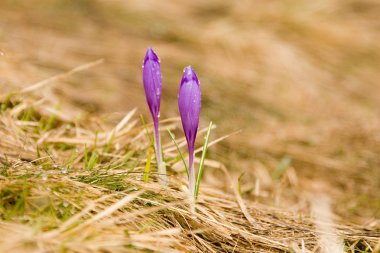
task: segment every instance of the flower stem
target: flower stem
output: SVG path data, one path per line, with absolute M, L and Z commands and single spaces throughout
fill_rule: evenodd
M 195 193 L 195 183 L 196 175 L 194 165 L 194 148 L 189 148 L 189 189 L 190 205 L 190 209 L 192 213 L 195 213 L 195 200 L 196 202 Z
M 191 149 L 190 147 L 189 152 L 189 192 L 191 197 L 194 198 L 195 196 L 195 176 L 194 159 L 194 150 L 193 148 Z
M 167 185 L 166 166 L 163 160 L 161 144 L 159 130 L 158 118 L 157 120 L 154 120 L 154 143 L 155 147 L 156 155 L 158 170 L 158 180 L 161 185 L 165 186 Z

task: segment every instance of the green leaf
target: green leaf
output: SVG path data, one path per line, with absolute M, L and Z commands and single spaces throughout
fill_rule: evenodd
M 202 154 L 198 171 L 195 187 L 195 192 L 194 196 L 195 200 L 197 200 L 199 192 L 200 182 L 202 177 L 204 165 L 204 163 L 206 156 L 208 148 L 209 139 L 212 127 L 212 122 L 210 122 L 207 132 L 204 145 L 203 146 Z
M 99 156 L 96 151 L 93 151 L 87 165 L 87 169 L 90 170 L 92 170 L 95 166 L 98 160 Z
M 146 164 L 145 169 L 144 175 L 144 179 L 143 179 L 145 183 L 148 182 L 150 169 L 151 162 L 151 158 L 153 153 L 153 148 L 150 148 L 149 151 Z
M 175 145 L 179 154 L 180 157 L 183 163 L 187 173 L 189 179 L 189 171 L 186 163 L 182 153 L 180 150 L 180 149 L 175 139 L 175 137 L 173 133 L 168 129 L 167 130 L 169 134 L 171 139 Z
M 154 147 L 154 139 L 151 134 L 150 134 L 144 119 L 143 115 L 140 115 L 140 119 L 143 125 L 146 132 L 147 137 L 148 136 L 150 143 L 151 146 Z

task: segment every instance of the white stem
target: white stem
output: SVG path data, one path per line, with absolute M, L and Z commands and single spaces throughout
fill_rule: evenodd
M 190 206 L 191 210 L 194 214 L 195 210 L 195 182 L 196 178 L 194 166 L 194 152 L 190 151 L 189 156 L 189 188 Z
M 195 175 L 193 159 L 190 159 L 191 163 L 190 161 L 189 168 L 189 191 L 190 197 L 191 195 L 193 199 L 195 196 Z
M 161 145 L 159 131 L 158 127 L 159 126 L 155 127 L 155 132 L 154 136 L 155 140 L 154 141 L 155 145 L 156 155 L 158 170 L 158 180 L 161 185 L 166 186 L 168 182 L 167 183 L 166 169 L 166 165 L 164 161 L 163 161 Z

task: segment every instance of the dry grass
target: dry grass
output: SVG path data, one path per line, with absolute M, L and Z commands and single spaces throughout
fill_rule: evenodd
M 0 81 L 2 108 L 0 153 L 2 162 L 1 189 L 2 246 L 9 251 L 98 251 L 103 248 L 113 252 L 154 250 L 237 252 L 292 250 L 296 252 L 324 251 L 322 239 L 327 234 L 346 245 L 346 252 L 372 252 L 380 249 L 380 176 L 378 172 L 380 145 L 379 96 L 380 92 L 379 3 L 374 0 L 342 0 L 307 2 L 295 0 L 279 1 L 202 1 L 104 0 L 90 1 L 43 0 L 17 1 L 2 0 L 0 4 Z M 186 183 L 175 149 L 164 131 L 165 153 L 171 168 L 171 187 L 166 191 L 155 185 L 154 164 L 149 184 L 141 181 L 148 152 L 148 140 L 132 109 L 138 107 L 136 114 L 146 111 L 140 73 L 141 61 L 147 46 L 153 46 L 162 59 L 164 81 L 162 115 L 164 127 L 172 129 L 180 136 L 175 97 L 183 67 L 192 63 L 202 82 L 203 107 L 201 125 L 205 128 L 210 120 L 216 123 L 213 139 L 241 129 L 240 133 L 223 140 L 211 149 L 202 187 L 200 208 L 195 215 L 189 213 L 183 188 Z M 310 214 L 314 210 L 316 195 L 332 199 L 315 222 Z M 322 217 L 329 217 L 327 222 L 321 221 Z
M 334 232 L 322 228 L 335 226 L 330 218 L 327 224 L 320 219 L 316 228 L 313 220 L 307 216 L 291 213 L 244 201 L 237 190 L 237 185 L 223 165 L 211 160 L 207 161 L 209 168 L 223 172 L 225 184 L 231 188 L 228 192 L 203 184 L 196 214 L 190 211 L 185 176 L 180 162 L 172 144 L 166 144 L 165 155 L 169 167 L 177 168 L 177 173 L 171 174 L 169 187 L 164 189 L 157 183 L 154 167 L 147 183 L 141 181 L 150 144 L 143 127 L 138 125 L 132 111 L 120 123 L 113 127 L 96 118 L 87 117 L 70 119 L 73 113 L 62 109 L 58 112 L 46 97 L 29 93 L 27 99 L 22 92 L 7 97 L 2 103 L 2 112 L 0 117 L 1 153 L 1 185 L 0 189 L 1 207 L 0 211 L 2 236 L 0 242 L 2 250 L 13 252 L 143 252 L 150 250 L 160 252 L 279 252 L 295 250 L 303 243 L 306 250 L 319 251 L 318 239 L 321 233 L 324 237 L 340 237 L 347 247 L 354 245 L 356 249 L 374 248 L 379 236 L 378 232 L 340 224 Z M 164 129 L 177 127 L 179 122 L 175 119 L 164 121 Z M 179 139 L 182 146 L 183 139 Z

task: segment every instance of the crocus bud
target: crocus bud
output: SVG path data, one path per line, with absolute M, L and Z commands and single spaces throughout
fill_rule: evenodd
M 158 121 L 160 108 L 160 102 L 162 87 L 162 77 L 159 60 L 152 48 L 148 48 L 144 61 L 143 66 L 143 80 L 146 98 L 153 120 L 155 125 L 158 125 Z
M 166 169 L 162 157 L 161 145 L 159 133 L 159 122 L 160 102 L 162 87 L 162 77 L 160 65 L 160 61 L 155 53 L 152 48 L 148 48 L 146 55 L 144 59 L 143 68 L 143 81 L 145 92 L 147 102 L 153 119 L 154 125 L 154 142 L 159 175 L 159 180 L 161 184 L 166 184 Z
M 187 66 L 184 70 L 183 76 L 181 82 L 179 90 L 178 99 L 178 104 L 183 128 L 186 138 L 188 146 L 189 158 L 189 186 L 190 194 L 194 196 L 195 184 L 194 155 L 194 148 L 198 127 L 201 108 L 201 96 L 200 83 L 194 71 L 191 66 Z

